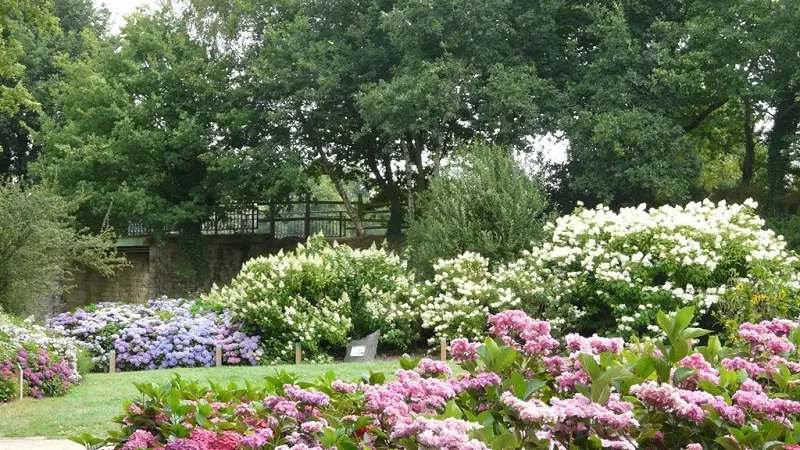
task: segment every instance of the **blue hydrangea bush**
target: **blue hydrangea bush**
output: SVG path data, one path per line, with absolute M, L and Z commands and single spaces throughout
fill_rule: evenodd
M 94 360 L 96 370 L 107 371 L 110 350 L 116 351 L 116 370 L 138 370 L 206 366 L 214 366 L 216 346 L 221 344 L 223 352 L 223 363 L 229 365 L 256 365 L 262 353 L 260 336 L 249 332 L 239 323 L 232 321 L 228 311 L 217 312 L 204 308 L 192 300 L 160 298 L 143 304 L 102 303 L 62 314 L 49 320 L 47 324 L 50 329 L 62 335 L 71 337 L 86 344 Z

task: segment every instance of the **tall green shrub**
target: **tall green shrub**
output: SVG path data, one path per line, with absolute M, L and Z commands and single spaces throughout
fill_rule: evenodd
M 453 163 L 432 179 L 428 190 L 420 201 L 420 214 L 411 221 L 407 235 L 411 265 L 420 271 L 430 275 L 434 263 L 440 259 L 449 259 L 468 251 L 478 253 L 492 261 L 498 263 L 516 258 L 523 249 L 530 248 L 532 242 L 539 240 L 545 236 L 544 226 L 549 218 L 547 200 L 539 182 L 531 178 L 514 159 L 508 149 L 484 144 L 473 144 L 462 148 L 453 159 Z
M 26 189 L 17 184 L 0 184 L 0 309 L 12 314 L 19 315 L 37 312 L 37 301 L 59 293 L 70 286 L 70 270 L 78 265 L 89 267 L 107 275 L 113 274 L 114 269 L 125 263 L 124 257 L 117 257 L 112 234 L 95 235 L 76 229 L 72 206 L 59 196 L 42 187 L 33 187 Z

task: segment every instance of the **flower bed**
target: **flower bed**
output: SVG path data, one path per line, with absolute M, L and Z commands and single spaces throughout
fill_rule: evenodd
M 562 342 L 551 337 L 548 322 L 533 320 L 521 311 L 509 311 L 489 317 L 490 337 L 480 344 L 461 339 L 451 342 L 451 353 L 465 371 L 455 376 L 448 365 L 427 359 L 416 361 L 404 358 L 394 380 L 388 382 L 378 373 L 354 383 L 339 380 L 331 373 L 314 383 L 298 383 L 292 375 L 283 372 L 267 378 L 264 388 L 204 387 L 176 377 L 169 386 L 141 385 L 142 398 L 125 404 L 121 430 L 105 439 L 82 436 L 74 440 L 89 445 L 109 444 L 120 449 L 208 450 L 213 449 L 410 449 L 431 450 L 640 448 L 657 449 L 799 449 L 795 432 L 800 408 L 800 364 L 796 346 L 800 338 L 800 328 L 797 322 L 779 319 L 740 326 L 741 348 L 723 348 L 714 336 L 702 347 L 694 342 L 708 332 L 691 327 L 693 308 L 685 308 L 670 316 L 659 313 L 656 322 L 666 337 L 663 341 L 626 343 L 622 339 L 567 335 Z
M 51 330 L 85 343 L 93 358 L 96 370 L 105 371 L 108 367 L 108 353 L 113 349 L 116 353 L 117 370 L 163 369 L 177 367 L 212 366 L 215 362 L 215 351 L 217 343 L 223 346 L 223 363 L 230 365 L 245 364 L 255 365 L 262 353 L 260 347 L 260 336 L 247 334 L 240 324 L 231 321 L 230 314 L 225 311 L 220 313 L 206 310 L 190 300 L 161 298 L 142 304 L 102 303 L 60 315 L 48 321 L 47 325 Z
M 71 386 L 79 383 L 81 379 L 77 369 L 78 345 L 73 339 L 52 337 L 43 328 L 26 322 L 15 321 L 9 317 L 0 313 L 0 402 L 7 402 L 19 396 L 19 383 L 16 373 L 18 367 L 22 369 L 24 395 L 37 398 L 65 395 Z

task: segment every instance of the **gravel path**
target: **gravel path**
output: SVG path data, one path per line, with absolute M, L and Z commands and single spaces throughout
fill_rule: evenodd
M 84 448 L 80 445 L 67 440 L 52 440 L 44 438 L 24 438 L 16 439 L 0 438 L 0 450 L 80 450 Z

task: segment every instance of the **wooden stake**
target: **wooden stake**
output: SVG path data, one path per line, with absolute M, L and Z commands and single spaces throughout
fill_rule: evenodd
M 442 336 L 440 341 L 441 343 L 441 361 L 443 362 L 447 362 L 447 338 Z
M 215 357 L 216 367 L 222 367 L 222 348 L 221 344 L 217 344 L 216 347 Z
M 295 342 L 295 364 L 299 365 L 302 361 L 302 345 L 300 341 Z
M 111 350 L 109 353 L 109 373 L 113 375 L 116 371 L 116 354 L 115 350 Z
M 24 396 L 24 382 L 22 366 L 19 364 L 17 364 L 17 370 L 16 370 L 19 383 L 19 399 L 22 400 Z

